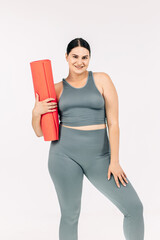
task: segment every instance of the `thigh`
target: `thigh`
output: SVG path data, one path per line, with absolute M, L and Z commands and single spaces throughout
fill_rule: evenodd
M 110 180 L 108 180 L 108 169 L 110 161 L 110 154 L 108 154 L 95 159 L 93 158 L 92 157 L 93 164 L 92 162 L 92 166 L 85 171 L 85 174 L 89 181 L 101 192 L 117 206 L 122 213 L 126 215 L 129 214 L 136 214 L 136 206 L 138 210 L 140 205 L 142 207 L 142 203 L 136 191 L 127 176 L 127 178 L 128 182 L 125 187 L 119 180 L 120 186 L 120 188 L 117 186 L 113 175 L 111 174 Z
M 53 182 L 56 190 L 61 209 L 61 210 L 76 209 L 80 207 L 81 198 L 83 181 L 83 176 L 84 176 L 82 167 L 76 162 L 62 151 L 58 152 L 51 148 L 49 153 L 48 164 L 48 169 Z

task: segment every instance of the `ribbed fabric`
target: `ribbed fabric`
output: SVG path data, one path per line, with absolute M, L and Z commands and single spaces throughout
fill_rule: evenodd
M 86 84 L 81 88 L 76 88 L 72 86 L 64 79 L 63 80 L 63 89 L 58 104 L 58 111 L 60 122 L 60 124 L 62 124 L 70 126 L 80 126 L 106 123 L 106 118 L 105 101 L 103 97 L 97 88 L 94 80 L 92 71 L 88 71 L 88 76 Z
M 83 187 L 83 178 L 86 177 L 94 187 L 106 197 L 123 215 L 123 227 L 124 239 L 129 240 L 144 240 L 144 229 L 143 204 L 133 185 L 127 177 L 128 183 L 124 187 L 120 180 L 118 180 L 120 187 L 119 189 L 112 173 L 109 181 L 107 178 L 107 174 L 111 159 L 111 153 L 110 144 L 108 136 L 107 128 L 92 130 L 82 130 L 65 127 L 60 125 L 59 132 L 59 140 L 51 141 L 48 159 L 48 169 L 56 191 L 59 203 L 61 215 L 59 225 L 59 240 L 88 240 L 88 237 L 81 239 L 78 236 L 78 225 L 81 209 L 81 199 Z M 109 228 L 113 226 L 110 225 L 104 225 L 104 227 Z M 119 227 L 115 225 L 113 228 L 116 230 Z M 58 208 L 55 204 L 53 207 Z M 56 239 L 54 235 L 52 239 Z M 106 240 L 110 238 L 106 236 Z M 109 217 L 107 214 L 105 218 Z M 106 206 L 108 203 L 106 200 Z M 123 238 L 117 238 L 118 240 Z

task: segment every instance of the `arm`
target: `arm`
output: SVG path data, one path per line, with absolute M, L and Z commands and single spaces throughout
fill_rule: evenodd
M 33 108 L 32 113 L 32 126 L 35 132 L 37 137 L 39 137 L 43 136 L 43 133 L 40 125 L 41 115 L 42 114 L 36 114 L 35 110 Z
M 109 138 L 111 151 L 111 155 L 110 162 L 108 170 L 108 181 L 110 178 L 112 173 L 114 177 L 116 183 L 118 187 L 120 187 L 119 180 L 120 180 L 125 187 L 127 182 L 128 184 L 127 177 L 124 171 L 121 167 L 119 163 L 119 125 L 118 106 L 118 96 L 114 85 L 111 79 L 108 74 L 104 73 L 102 73 L 103 88 L 103 92 L 105 100 L 106 110 L 106 116 L 109 132 Z
M 53 112 L 57 110 L 54 109 L 57 107 L 57 103 L 55 102 L 49 102 L 55 100 L 54 98 L 48 98 L 42 101 L 39 101 L 39 95 L 36 93 L 35 105 L 32 111 L 32 126 L 38 138 L 39 137 L 43 136 L 43 133 L 41 127 L 41 115 L 49 112 Z
M 104 94 L 106 109 L 106 116 L 109 133 L 109 138 L 111 150 L 111 162 L 116 163 L 120 162 L 119 161 L 119 136 L 120 132 L 119 125 L 119 118 L 118 113 L 119 115 L 118 102 L 118 97 L 116 89 L 109 75 L 105 73 L 102 73 L 103 95 Z

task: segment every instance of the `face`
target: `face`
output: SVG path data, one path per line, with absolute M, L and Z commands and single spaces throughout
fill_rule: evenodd
M 70 71 L 75 71 L 73 72 L 80 73 L 85 72 L 89 64 L 89 60 L 90 60 L 89 56 L 89 52 L 88 49 L 84 48 L 80 46 L 74 48 L 70 51 L 69 55 L 65 54 L 67 62 L 68 62 Z

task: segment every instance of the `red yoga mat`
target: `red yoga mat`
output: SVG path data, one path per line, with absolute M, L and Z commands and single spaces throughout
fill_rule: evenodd
M 55 98 L 55 100 L 50 101 L 53 102 L 57 102 L 56 94 L 55 89 L 52 71 L 51 62 L 49 59 L 43 59 L 45 60 L 41 60 L 30 62 L 33 84 L 35 97 L 36 99 L 36 93 L 38 93 L 39 97 L 39 101 L 43 101 L 47 98 Z M 46 141 L 50 141 L 59 140 L 59 122 L 58 111 L 58 107 L 55 108 L 56 112 L 48 112 L 44 114 L 41 115 L 41 126 L 43 134 L 44 140 Z

